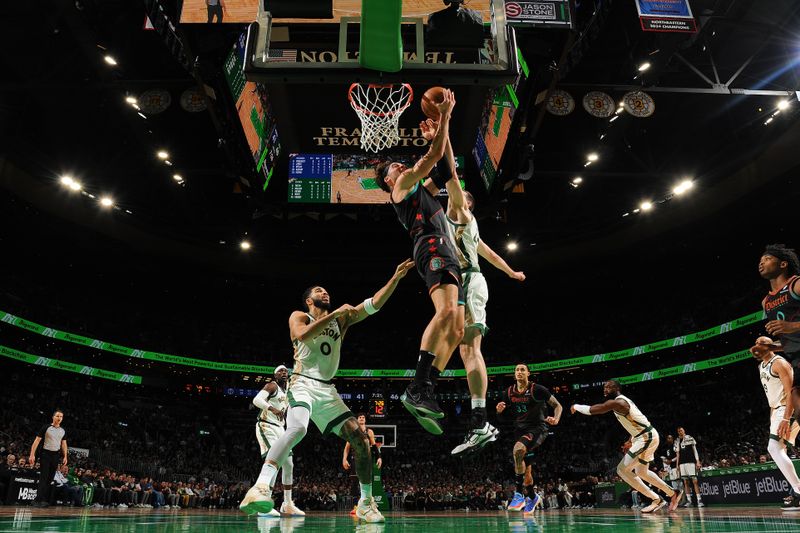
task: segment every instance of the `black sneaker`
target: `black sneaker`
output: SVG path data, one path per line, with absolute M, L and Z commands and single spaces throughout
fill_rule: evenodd
M 437 420 L 443 418 L 444 414 L 435 399 L 433 392 L 433 385 L 416 386 L 413 382 L 406 390 L 400 398 L 405 407 L 417 420 L 425 430 L 435 435 L 439 435 L 443 433 L 443 429 Z
M 792 491 L 791 495 L 785 498 L 781 510 L 786 511 L 795 512 L 800 511 L 800 494 Z

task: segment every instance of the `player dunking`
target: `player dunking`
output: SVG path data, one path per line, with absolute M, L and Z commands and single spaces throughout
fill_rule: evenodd
M 773 350 L 782 350 L 786 359 L 790 362 L 794 370 L 793 387 L 790 394 L 795 413 L 800 411 L 800 261 L 795 251 L 782 244 L 774 244 L 766 247 L 759 261 L 758 271 L 762 278 L 770 281 L 770 291 L 761 303 L 767 317 L 766 331 L 780 342 L 780 347 L 774 345 Z
M 525 456 L 544 442 L 548 434 L 548 425 L 554 426 L 559 423 L 562 412 L 562 406 L 555 397 L 543 386 L 529 381 L 530 372 L 526 364 L 520 363 L 515 366 L 515 384 L 510 386 L 505 390 L 502 400 L 496 407 L 497 414 L 502 414 L 507 408 L 513 416 L 517 440 L 513 448 L 516 482 L 516 491 L 508 509 L 517 511 L 522 510 L 527 513 L 532 512 L 539 503 L 539 496 L 534 491 L 532 479 L 528 485 L 528 497 L 524 496 L 525 490 L 525 475 L 526 471 Z M 553 416 L 548 416 L 548 405 L 554 409 Z
M 770 422 L 768 452 L 791 487 L 791 493 L 784 501 L 782 509 L 786 511 L 800 511 L 800 479 L 786 450 L 787 444 L 793 446 L 800 427 L 797 421 L 793 419 L 794 410 L 792 403 L 788 401 L 794 378 L 792 366 L 782 357 L 774 353 L 771 348 L 773 341 L 768 337 L 759 337 L 749 351 L 761 362 L 758 366 L 760 380 L 770 408 Z
M 414 241 L 414 260 L 417 270 L 425 282 L 436 313 L 423 332 L 416 371 L 412 382 L 401 397 L 403 404 L 426 430 L 437 435 L 443 432 L 438 420 L 445 416 L 435 398 L 434 387 L 440 373 L 446 366 L 454 350 L 461 340 L 464 332 L 464 300 L 458 263 L 448 237 L 443 209 L 434 196 L 451 176 L 438 176 L 426 186 L 420 185 L 444 154 L 448 133 L 451 112 L 455 102 L 452 91 L 445 89 L 443 101 L 435 105 L 441 118 L 427 154 L 417 161 L 412 169 L 398 162 L 384 161 L 375 168 L 377 185 L 390 194 L 390 200 L 401 222 Z
M 629 433 L 631 446 L 618 465 L 617 474 L 631 487 L 652 500 L 651 504 L 642 509 L 643 514 L 654 512 L 665 506 L 666 502 L 656 493 L 643 482 L 661 489 L 670 499 L 669 510 L 675 510 L 682 495 L 671 487 L 656 474 L 649 469 L 649 463 L 654 459 L 654 455 L 659 445 L 659 434 L 633 402 L 621 394 L 619 381 L 610 380 L 604 383 L 604 395 L 610 399 L 603 403 L 590 406 L 578 404 L 571 405 L 571 413 L 578 412 L 588 416 L 602 414 L 612 411 L 619 422 Z
M 269 450 L 285 432 L 285 417 L 288 406 L 288 401 L 286 392 L 288 377 L 288 370 L 286 366 L 280 364 L 275 370 L 273 380 L 267 383 L 264 387 L 253 399 L 253 404 L 260 409 L 256 424 L 256 437 L 259 444 L 262 458 L 265 462 Z M 290 453 L 281 468 L 284 499 L 280 511 L 273 509 L 265 515 L 279 517 L 283 514 L 293 516 L 305 516 L 304 512 L 296 507 L 292 499 L 293 477 L 293 458 Z
M 330 313 L 330 298 L 324 287 L 312 286 L 303 293 L 304 311 L 294 311 L 289 318 L 290 337 L 295 348 L 295 364 L 287 395 L 289 403 L 286 432 L 268 451 L 266 463 L 256 483 L 246 494 L 239 507 L 246 512 L 269 512 L 274 505 L 271 497 L 278 470 L 285 462 L 291 451 L 305 436 L 309 422 L 313 421 L 323 435 L 335 434 L 350 443 L 354 450 L 357 475 L 359 479 L 361 494 L 357 508 L 357 518 L 370 522 L 381 522 L 385 519 L 378 509 L 372 494 L 372 462 L 368 437 L 360 430 L 356 419 L 342 400 L 331 381 L 339 368 L 341 344 L 349 327 L 378 312 L 393 293 L 398 283 L 414 264 L 409 259 L 400 264 L 389 281 L 371 297 L 355 307 L 345 304 Z

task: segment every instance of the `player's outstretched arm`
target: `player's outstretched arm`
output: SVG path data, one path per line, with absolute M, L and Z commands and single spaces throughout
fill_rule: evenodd
M 443 102 L 436 104 L 440 117 L 436 133 L 427 153 L 417 161 L 413 168 L 399 176 L 392 192 L 393 201 L 399 202 L 410 192 L 417 183 L 427 178 L 434 166 L 444 155 L 446 142 L 449 137 L 449 125 L 452 108 L 455 104 L 455 99 L 451 90 L 445 89 Z
M 479 255 L 485 259 L 496 268 L 503 272 L 511 278 L 520 281 L 525 281 L 526 278 L 524 272 L 518 271 L 514 271 L 501 256 L 492 249 L 481 239 L 478 244 L 477 251 Z
M 571 413 L 579 412 L 585 415 L 593 415 L 604 414 L 611 411 L 615 411 L 625 416 L 629 411 L 629 407 L 628 403 L 620 399 L 612 399 L 600 404 L 596 404 L 591 406 L 579 404 L 573 404 L 571 407 Z
M 345 328 L 364 320 L 369 315 L 377 313 L 391 296 L 399 282 L 415 264 L 411 259 L 407 259 L 397 266 L 395 272 L 388 282 L 371 297 L 366 300 L 355 307 L 346 317 Z
M 352 306 L 348 304 L 344 304 L 339 308 L 318 320 L 312 321 L 304 312 L 296 311 L 291 314 L 289 320 L 290 336 L 292 340 L 304 341 L 308 339 L 313 338 L 320 334 L 331 320 L 338 320 L 354 310 Z

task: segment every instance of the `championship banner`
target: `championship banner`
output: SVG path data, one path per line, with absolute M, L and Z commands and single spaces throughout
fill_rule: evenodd
M 687 0 L 636 0 L 636 3 L 641 25 L 643 31 L 660 32 L 674 32 L 697 33 L 696 23 Z
M 65 332 L 29 321 L 7 312 L 0 310 L 0 321 L 36 334 L 127 357 L 132 357 L 164 363 L 182 365 L 211 370 L 261 374 L 272 374 L 275 367 L 238 363 L 230 363 L 166 354 L 127 347 L 100 340 Z M 529 368 L 533 373 L 619 360 L 706 340 L 764 320 L 765 316 L 764 311 L 759 311 L 719 325 L 697 332 L 617 351 L 530 364 Z M 341 369 L 337 372 L 336 377 L 380 377 L 391 378 L 413 376 L 414 369 Z M 514 365 L 486 367 L 489 375 L 509 374 L 513 373 Z M 446 370 L 441 373 L 442 377 L 464 377 L 467 373 L 463 370 Z
M 509 24 L 520 27 L 552 27 L 572 29 L 573 27 L 569 0 L 511 1 L 505 0 L 506 19 Z

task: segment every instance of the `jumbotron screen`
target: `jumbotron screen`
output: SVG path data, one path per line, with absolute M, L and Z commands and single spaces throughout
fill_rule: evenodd
M 513 117 L 516 108 L 507 87 L 503 86 L 489 92 L 480 125 L 478 129 L 476 143 L 473 149 L 473 154 L 486 189 L 490 190 L 498 171 L 500 163 L 510 130 Z
M 246 80 L 243 73 L 244 46 L 246 34 L 242 34 L 237 40 L 227 58 L 224 67 L 226 79 L 232 95 L 243 131 L 255 163 L 257 172 L 264 177 L 264 189 L 268 184 L 274 169 L 274 164 L 280 153 L 281 148 L 274 117 L 266 88 L 262 85 Z
M 288 188 L 288 202 L 293 203 L 381 204 L 389 203 L 389 195 L 380 189 L 375 180 L 374 168 L 386 158 L 361 154 L 323 154 L 305 153 L 289 155 Z M 389 155 L 392 160 L 412 166 L 418 158 L 413 156 L 401 155 Z M 459 156 L 456 158 L 457 174 L 462 178 L 464 165 L 463 157 Z M 447 195 L 443 190 L 440 194 Z

